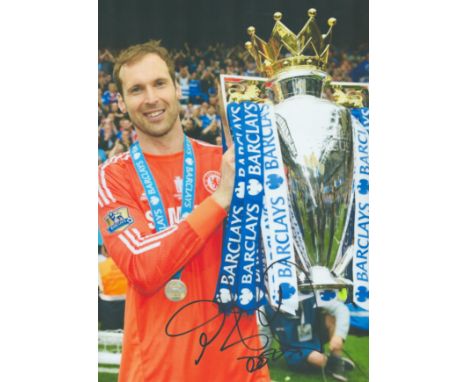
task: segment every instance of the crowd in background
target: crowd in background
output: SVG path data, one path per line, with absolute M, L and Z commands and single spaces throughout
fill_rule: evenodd
M 221 119 L 218 112 L 218 100 L 216 82 L 221 74 L 252 76 L 258 76 L 255 63 L 243 46 L 227 47 L 222 44 L 216 44 L 204 49 L 190 49 L 187 45 L 184 49 L 174 50 L 170 52 L 175 62 L 176 77 L 181 87 L 182 92 L 180 116 L 184 130 L 188 136 L 206 141 L 213 144 L 221 145 Z M 118 52 L 112 52 L 108 49 L 100 49 L 98 56 L 98 134 L 99 163 L 115 155 L 126 151 L 136 138 L 135 130 L 127 115 L 120 111 L 117 104 L 117 88 L 112 77 L 113 64 Z M 369 64 L 368 48 L 366 44 L 353 51 L 349 51 L 333 48 L 329 57 L 328 71 L 334 81 L 359 82 L 368 82 Z

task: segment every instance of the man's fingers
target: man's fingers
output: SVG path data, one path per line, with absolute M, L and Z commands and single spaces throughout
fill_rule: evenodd
M 232 145 L 224 154 L 229 163 L 232 163 L 234 161 L 235 155 L 234 145 Z

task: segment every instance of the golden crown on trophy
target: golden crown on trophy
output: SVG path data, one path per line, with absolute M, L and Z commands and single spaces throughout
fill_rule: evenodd
M 315 9 L 308 9 L 308 16 L 310 17 L 298 35 L 294 33 L 281 22 L 282 12 L 275 12 L 273 17 L 276 22 L 272 31 L 271 37 L 268 42 L 264 41 L 255 34 L 255 27 L 251 26 L 247 29 L 247 33 L 251 36 L 251 41 L 246 42 L 245 46 L 248 51 L 255 60 L 258 70 L 262 73 L 269 77 L 280 72 L 300 67 L 300 68 L 307 67 L 314 70 L 326 71 L 333 26 L 337 23 L 335 18 L 329 18 L 328 22 L 329 28 L 328 32 L 322 35 L 315 20 L 317 12 Z M 283 58 L 279 58 L 283 47 L 289 51 L 290 56 Z

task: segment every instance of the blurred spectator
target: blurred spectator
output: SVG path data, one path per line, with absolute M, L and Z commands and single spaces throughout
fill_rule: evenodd
M 107 85 L 110 83 L 112 78 L 110 74 L 107 74 L 101 71 L 98 74 L 98 87 L 102 89 L 102 90 L 107 89 Z
M 200 106 L 198 107 L 194 107 L 193 110 L 191 117 L 197 129 L 201 129 L 199 130 L 201 131 L 203 123 L 200 118 L 202 107 Z
M 114 125 L 114 130 L 115 128 L 115 116 L 113 112 L 108 112 L 107 117 L 107 121 Z M 116 129 L 115 131 L 117 131 Z
M 117 133 L 115 126 L 112 121 L 108 118 L 102 120 L 103 121 L 99 130 L 98 148 L 103 150 L 107 152 L 113 148 L 115 143 L 117 139 L 116 133 Z
M 362 62 L 359 63 L 351 72 L 351 76 L 353 81 L 356 82 L 368 82 L 369 80 L 369 55 L 367 54 Z
M 183 112 L 182 113 L 181 119 L 183 119 L 184 116 L 188 117 L 192 117 L 195 109 L 193 103 L 189 102 L 185 107 Z
M 121 137 L 118 139 L 120 144 L 123 146 L 123 150 L 124 152 L 129 150 L 130 147 L 133 143 L 132 133 L 132 129 L 129 127 L 124 127 L 121 132 Z
M 310 296 L 300 301 L 297 315 L 293 316 L 276 310 L 267 305 L 264 309 L 269 327 L 279 342 L 282 351 L 287 364 L 291 369 L 302 372 L 308 372 L 323 369 L 330 375 L 340 381 L 346 381 L 345 372 L 354 369 L 354 362 L 342 356 L 343 345 L 348 333 L 350 324 L 350 312 L 344 303 L 335 299 L 322 304 L 318 307 L 314 296 Z M 262 334 L 266 334 L 265 320 L 260 318 Z M 324 346 L 327 342 L 331 353 L 327 356 L 324 351 Z
M 125 116 L 125 114 L 121 112 L 118 106 L 117 102 L 114 102 L 110 103 L 110 113 L 112 113 L 114 117 L 113 121 L 116 126 L 119 126 L 120 122 Z
M 114 57 L 108 49 L 104 49 L 103 51 L 99 53 L 98 69 L 101 71 L 110 75 L 112 74 L 113 66 L 114 61 L 115 61 Z
M 104 162 L 107 158 L 107 156 L 106 152 L 102 149 L 98 149 L 98 164 L 100 164 Z
M 190 102 L 196 104 L 200 104 L 203 100 L 200 79 L 197 79 L 197 72 L 193 72 L 191 76 L 189 82 L 189 98 Z
M 132 129 L 127 127 L 118 132 L 114 141 L 113 147 L 109 150 L 108 155 L 110 157 L 123 153 L 129 150 L 130 146 L 132 145 L 134 140 L 132 136 Z
M 125 117 L 121 119 L 118 124 L 118 128 L 117 137 L 120 138 L 121 136 L 121 134 L 124 129 L 129 129 L 130 131 L 134 131 L 133 130 L 132 124 L 128 118 Z
M 190 117 L 186 116 L 181 121 L 183 129 L 186 135 L 190 137 L 191 138 L 196 139 L 203 140 L 204 136 L 203 138 L 201 127 L 197 124 L 196 124 L 194 119 Z
M 209 105 L 205 102 L 199 107 L 200 113 L 199 120 L 201 123 L 201 132 L 202 140 L 206 141 L 212 144 L 216 144 L 216 138 L 220 133 L 221 120 L 219 116 L 215 113 L 215 106 Z
M 212 95 L 216 93 L 215 88 L 215 77 L 212 72 L 212 68 L 206 68 L 202 73 L 201 77 L 200 86 L 202 93 L 202 97 L 204 101 L 208 101 L 210 93 Z
M 190 87 L 189 84 L 190 78 L 187 66 L 185 66 L 180 69 L 180 72 L 176 75 L 181 89 L 181 94 L 180 103 L 183 105 L 187 104 L 189 100 L 190 91 Z
M 104 105 L 108 105 L 111 103 L 117 102 L 117 95 L 118 95 L 116 83 L 110 82 L 108 85 L 108 90 L 105 91 L 102 98 L 102 101 Z
M 257 70 L 256 69 L 256 65 L 254 61 L 248 61 L 246 65 L 246 69 L 243 74 L 245 76 L 258 76 Z
M 218 99 L 217 95 L 210 95 L 209 100 L 209 105 L 211 105 L 215 107 L 216 108 L 218 104 Z
M 102 89 L 98 87 L 98 121 L 103 117 L 105 116 L 106 112 L 106 111 L 103 106 L 102 99 Z

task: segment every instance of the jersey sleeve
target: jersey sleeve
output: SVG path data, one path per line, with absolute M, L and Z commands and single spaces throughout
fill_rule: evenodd
M 346 340 L 347 335 L 349 331 L 350 323 L 350 313 L 346 305 L 338 300 L 333 300 L 323 305 L 323 309 L 329 314 L 335 317 L 335 330 L 334 334 L 340 337 L 344 340 Z
M 119 176 L 119 174 L 101 165 L 99 169 L 99 225 L 107 251 L 132 285 L 140 292 L 147 295 L 155 293 L 175 274 L 200 250 L 207 239 L 216 229 L 226 216 L 226 212 L 212 197 L 208 197 L 183 220 L 179 223 L 157 233 L 151 232 L 144 214 L 132 193 L 128 179 Z

